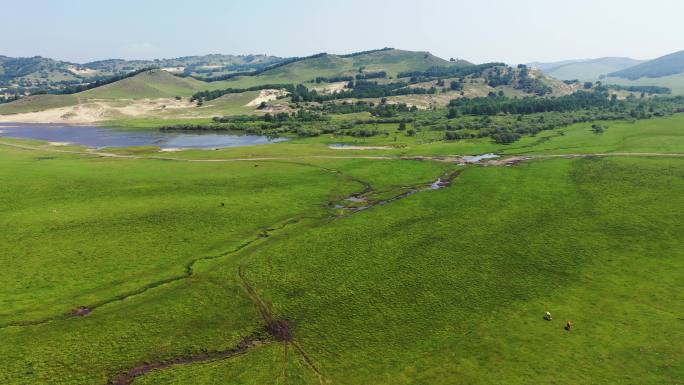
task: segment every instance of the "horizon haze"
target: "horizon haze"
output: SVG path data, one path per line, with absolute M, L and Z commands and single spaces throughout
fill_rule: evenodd
M 66 5 L 45 1 L 3 5 L 5 30 L 21 32 L 18 38 L 5 39 L 0 55 L 15 57 L 41 56 L 80 63 L 108 59 L 154 59 L 211 54 L 265 54 L 283 57 L 306 56 L 321 52 L 341 54 L 385 47 L 429 52 L 444 58 L 458 58 L 477 63 L 503 61 L 511 64 L 611 57 L 628 57 L 636 59 L 651 59 L 683 49 L 678 31 L 678 18 L 684 11 L 684 3 L 671 0 L 657 0 L 644 7 L 642 2 L 609 0 L 597 1 L 580 0 L 573 2 L 522 0 L 515 3 L 487 0 L 476 3 L 455 2 L 440 0 L 412 4 L 404 0 L 364 2 L 353 0 L 340 4 L 302 0 L 288 2 L 268 0 L 255 4 L 228 4 L 215 0 L 204 1 L 202 7 L 174 0 L 139 3 L 129 0 L 119 1 L 116 7 L 93 6 L 91 2 L 76 0 Z M 30 14 L 31 20 L 29 29 L 25 17 Z M 42 12 L 35 13 L 36 2 Z

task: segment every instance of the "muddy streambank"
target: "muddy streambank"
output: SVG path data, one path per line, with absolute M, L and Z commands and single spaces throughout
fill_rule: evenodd
M 107 382 L 107 385 L 131 385 L 135 379 L 151 372 L 164 370 L 176 366 L 228 359 L 248 352 L 251 348 L 275 342 L 292 343 L 302 355 L 305 362 L 316 374 L 320 373 L 315 367 L 310 359 L 294 341 L 293 331 L 288 320 L 275 318 L 270 308 L 261 298 L 245 276 L 241 267 L 238 271 L 239 280 L 246 294 L 254 304 L 265 323 L 264 327 L 252 335 L 245 338 L 235 347 L 226 350 L 193 354 L 159 361 L 142 363 L 124 372 L 117 375 Z
M 235 347 L 227 350 L 202 353 L 149 363 L 145 363 L 132 368 L 125 372 L 116 376 L 107 383 L 109 385 L 128 385 L 132 384 L 135 378 L 143 376 L 151 372 L 166 369 L 175 366 L 227 359 L 239 355 L 246 353 L 249 349 L 257 346 L 266 344 L 271 342 L 271 339 L 263 335 L 256 335 L 245 338 Z
M 334 209 L 341 210 L 344 213 L 336 217 L 343 217 L 378 206 L 382 206 L 408 197 L 424 191 L 432 191 L 442 189 L 450 186 L 457 177 L 461 174 L 462 170 L 456 170 L 446 173 L 433 182 L 404 187 L 396 189 L 401 192 L 388 198 L 378 198 L 380 193 L 371 188 L 366 189 L 362 192 L 352 194 L 338 202 L 331 202 L 330 204 Z

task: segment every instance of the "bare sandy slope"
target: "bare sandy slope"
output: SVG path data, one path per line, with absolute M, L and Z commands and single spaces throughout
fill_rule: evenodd
M 333 94 L 338 93 L 344 91 L 348 83 L 349 82 L 335 82 L 337 83 L 332 83 L 321 86 L 311 88 L 319 93 L 326 94 Z
M 175 109 L 189 108 L 193 105 L 187 101 L 180 101 L 173 99 L 142 99 L 144 100 L 109 101 L 93 100 L 73 106 L 50 109 L 44 111 L 4 115 L 0 115 L 0 122 L 35 123 L 60 123 L 83 124 L 94 123 L 112 119 L 140 117 L 152 114 L 161 114 L 165 111 Z
M 265 90 L 261 90 L 258 96 L 246 105 L 248 107 L 254 107 L 259 106 L 263 102 L 267 102 L 275 100 L 279 98 L 288 94 L 286 90 L 278 89 L 267 89 Z

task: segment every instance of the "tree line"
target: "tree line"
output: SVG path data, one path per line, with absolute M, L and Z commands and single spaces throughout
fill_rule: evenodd
M 485 64 L 462 66 L 436 67 L 432 67 L 424 71 L 409 71 L 398 73 L 398 78 L 410 78 L 418 80 L 424 79 L 456 77 L 464 77 L 474 75 L 477 77 L 481 76 L 483 71 L 487 69 L 506 65 L 503 63 L 485 63 Z
M 614 97 L 610 97 L 606 90 L 597 92 L 577 91 L 573 94 L 559 97 L 543 98 L 536 97 L 512 98 L 502 96 L 454 99 L 450 101 L 448 116 L 455 117 L 462 115 L 494 115 L 502 113 L 507 114 L 529 114 L 554 111 L 558 112 L 571 111 L 595 107 L 604 108 L 620 102 Z
M 636 85 L 632 86 L 612 85 L 607 86 L 612 89 L 625 91 L 630 92 L 642 93 L 651 94 L 671 94 L 672 90 L 671 88 L 658 86 L 646 86 L 648 85 L 640 86 Z

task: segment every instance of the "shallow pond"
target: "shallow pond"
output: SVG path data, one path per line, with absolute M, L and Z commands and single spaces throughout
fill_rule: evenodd
M 226 131 L 216 132 L 160 131 L 156 130 L 136 131 L 94 126 L 78 126 L 49 124 L 0 123 L 0 137 L 41 140 L 50 142 L 74 144 L 97 148 L 112 147 L 157 146 L 163 149 L 184 149 L 188 148 L 205 149 L 246 146 L 280 142 L 288 139 L 283 138 L 270 138 L 265 136 L 249 135 Z
M 471 156 L 463 156 L 462 159 L 467 163 L 477 163 L 481 161 L 482 160 L 490 159 L 494 159 L 499 157 L 500 156 L 492 153 L 488 153 L 486 154 Z

